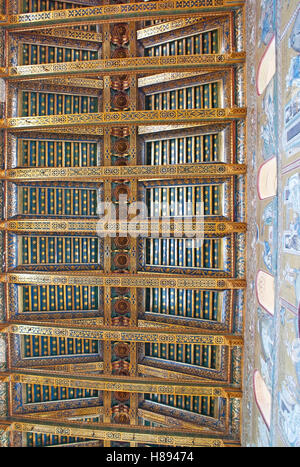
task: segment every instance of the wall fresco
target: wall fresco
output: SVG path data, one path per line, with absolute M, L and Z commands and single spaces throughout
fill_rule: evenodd
M 300 281 L 300 123 L 300 6 L 297 0 L 266 0 L 259 2 L 249 0 L 247 5 L 249 22 L 247 22 L 248 64 L 248 159 L 249 167 L 248 182 L 249 244 L 248 259 L 248 286 L 247 299 L 244 386 L 245 390 L 244 403 L 243 445 L 249 447 L 259 446 L 300 447 L 300 350 L 299 327 Z M 277 160 L 276 194 L 265 198 L 261 196 L 258 184 L 261 166 L 273 158 Z M 258 404 L 260 394 L 256 394 L 253 380 L 258 371 L 271 397 L 271 411 L 269 427 L 264 417 L 263 408 Z M 274 315 L 260 304 L 271 302 L 270 289 L 255 279 L 261 271 L 273 276 L 275 283 Z M 274 76 L 267 75 L 265 60 L 268 60 L 267 48 L 275 40 L 276 68 Z M 264 184 L 267 188 L 275 181 L 267 174 Z M 266 85 L 261 93 L 257 78 Z M 260 71 L 266 75 L 261 78 Z

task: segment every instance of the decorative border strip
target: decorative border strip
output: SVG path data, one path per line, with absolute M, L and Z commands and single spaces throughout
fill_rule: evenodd
M 220 397 L 233 397 L 242 398 L 242 392 L 239 388 L 215 384 L 205 383 L 196 383 L 186 382 L 183 384 L 179 382 L 166 380 L 162 381 L 149 380 L 142 378 L 131 380 L 127 378 L 124 380 L 108 377 L 89 377 L 77 375 L 72 377 L 67 373 L 62 374 L 50 373 L 41 373 L 29 371 L 19 372 L 11 372 L 9 376 L 11 382 L 47 385 L 54 386 L 61 386 L 75 388 L 92 389 L 102 391 L 119 391 L 139 393 L 171 394 L 178 395 L 190 395 Z
M 199 68 L 231 66 L 245 61 L 245 52 L 233 52 L 226 54 L 181 55 L 177 56 L 137 57 L 133 57 L 117 59 L 104 59 L 73 62 L 67 62 L 16 66 L 8 68 L 8 74 L 5 74 L 5 68 L 1 70 L 3 77 L 14 79 L 28 77 L 30 78 L 47 75 L 56 75 L 68 73 L 78 73 L 82 74 L 115 72 L 120 73 L 128 72 L 136 74 L 141 71 L 152 71 L 161 70 L 166 71 L 166 69 L 174 70 L 191 69 L 199 72 Z
M 158 35 L 178 29 L 184 28 L 188 26 L 196 24 L 206 19 L 199 17 L 188 17 L 186 18 L 179 18 L 171 21 L 167 21 L 163 23 L 157 24 L 150 26 L 137 30 L 137 40 L 141 40 L 149 37 Z
M 146 342 L 157 343 L 190 344 L 225 346 L 243 346 L 243 337 L 239 335 L 227 334 L 209 334 L 201 332 L 195 333 L 184 330 L 178 330 L 175 334 L 173 331 L 167 332 L 162 332 L 160 328 L 146 329 L 137 329 L 125 328 L 118 329 L 117 327 L 110 329 L 109 328 L 95 329 L 94 327 L 62 326 L 47 323 L 27 324 L 21 322 L 7 323 L 7 327 L 2 332 L 21 335 L 35 335 L 84 339 L 90 339 L 104 341 L 108 341 L 144 343 Z
M 27 26 L 31 28 L 43 25 L 52 25 L 79 23 L 83 21 L 88 22 L 124 21 L 138 17 L 139 19 L 166 16 L 170 15 L 175 16 L 199 13 L 215 12 L 244 7 L 244 0 L 168 0 L 166 1 L 129 3 L 131 4 L 106 5 L 73 9 L 59 10 L 20 14 L 3 17 L 4 21 L 3 26 L 8 28 L 25 27 Z
M 99 220 L 90 220 L 84 219 L 80 220 L 74 219 L 67 220 L 63 219 L 56 219 L 52 220 L 46 219 L 20 219 L 0 222 L 0 229 L 18 233 L 25 232 L 48 232 L 71 233 L 99 233 L 108 235 L 112 232 L 121 235 L 130 235 L 130 231 L 131 225 L 124 225 L 118 222 L 109 224 L 105 221 L 101 224 Z M 238 232 L 245 232 L 247 227 L 245 223 L 228 222 L 221 222 L 189 220 L 183 219 L 179 221 L 176 219 L 165 220 L 167 219 L 158 220 L 148 219 L 143 221 L 139 220 L 134 226 L 134 233 L 138 232 L 140 236 L 146 236 L 163 235 L 167 232 L 171 235 L 175 235 L 184 229 L 184 235 L 188 236 L 197 234 L 197 238 L 201 238 L 207 234 L 213 234 L 222 235 Z
M 57 435 L 81 437 L 111 441 L 126 442 L 134 442 L 142 444 L 154 444 L 172 446 L 209 447 L 215 447 L 236 446 L 240 443 L 235 440 L 219 438 L 205 434 L 195 434 L 195 431 L 190 432 L 187 430 L 180 430 L 180 434 L 173 429 L 163 428 L 152 428 L 146 429 L 143 425 L 137 429 L 127 424 L 122 431 L 122 429 L 113 425 L 99 425 L 99 424 L 84 426 L 75 422 L 64 423 L 54 420 L 36 420 L 32 418 L 24 418 L 18 417 L 11 420 L 12 424 L 8 428 L 6 424 L 6 429 L 24 432 L 34 432 Z
M 141 288 L 148 287 L 163 288 L 204 289 L 215 289 L 219 290 L 234 289 L 242 289 L 246 287 L 246 282 L 244 279 L 226 278 L 215 278 L 183 276 L 178 276 L 170 274 L 148 273 L 141 273 L 129 275 L 120 275 L 112 274 L 104 275 L 103 273 L 95 271 L 90 271 L 87 273 L 71 273 L 67 274 L 57 273 L 12 273 L 4 274 L 0 275 L 0 282 L 5 282 L 19 284 L 59 285 L 82 285 L 114 287 L 134 287 Z
M 143 165 L 133 166 L 112 166 L 108 167 L 104 166 L 92 167 L 38 168 L 20 168 L 8 169 L 7 172 L 0 171 L 1 178 L 11 181 L 14 180 L 28 180 L 32 181 L 55 180 L 84 180 L 91 181 L 91 177 L 94 182 L 117 178 L 145 180 L 152 178 L 157 179 L 157 177 L 162 178 L 177 177 L 184 178 L 194 176 L 209 176 L 220 177 L 224 176 L 246 174 L 246 164 L 230 164 L 218 163 L 210 164 L 202 163 L 200 164 L 185 164 L 158 166 Z
M 206 23 L 208 18 L 211 14 L 207 14 L 205 17 L 199 16 L 201 17 L 189 17 L 179 18 L 154 25 L 152 26 L 137 30 L 137 39 L 140 40 L 150 37 L 163 34 L 167 32 L 170 32 L 178 29 L 185 28 L 192 25 L 203 22 Z M 213 11 L 213 17 L 210 19 L 215 19 L 217 15 Z
M 60 126 L 89 125 L 129 125 L 156 124 L 180 122 L 205 122 L 233 120 L 238 120 L 246 117 L 246 108 L 233 107 L 232 108 L 199 109 L 189 110 L 172 110 L 150 111 L 109 112 L 77 114 L 42 116 L 36 116 L 9 118 L 6 120 L 0 120 L 0 128 L 7 129 L 21 129 L 36 128 Z
M 102 42 L 103 38 L 102 34 L 97 32 L 80 30 L 76 29 L 66 28 L 50 28 L 46 29 L 37 31 L 40 35 L 47 36 L 53 36 L 55 37 L 72 39 L 86 41 L 100 43 Z

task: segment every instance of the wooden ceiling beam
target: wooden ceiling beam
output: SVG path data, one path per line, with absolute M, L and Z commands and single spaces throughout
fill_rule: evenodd
M 4 15 L 0 17 L 0 26 L 12 30 L 63 26 L 68 25 L 79 25 L 83 22 L 85 24 L 125 22 L 130 21 L 148 19 L 188 16 L 196 14 L 203 14 L 211 12 L 220 12 L 229 11 L 242 8 L 245 4 L 245 0 L 185 0 L 181 1 L 173 0 L 166 1 L 153 1 L 114 5 L 102 5 L 60 10 Z
M 155 166 L 146 165 L 124 166 L 104 166 L 92 167 L 34 168 L 16 168 L 0 171 L 1 179 L 9 181 L 47 181 L 54 181 L 58 179 L 61 181 L 83 181 L 90 182 L 92 177 L 93 182 L 102 182 L 108 179 L 113 180 L 119 179 L 144 181 L 154 179 L 184 178 L 207 177 L 227 177 L 231 175 L 238 175 L 245 174 L 247 169 L 245 164 L 204 163 L 196 163 L 194 164 L 186 164 Z
M 243 346 L 243 337 L 240 335 L 225 333 L 208 333 L 200 330 L 192 332 L 181 329 L 177 330 L 175 335 L 173 330 L 167 331 L 160 328 L 151 328 L 147 329 L 141 328 L 133 328 L 125 327 L 119 328 L 115 326 L 111 328 L 102 327 L 98 329 L 93 326 L 56 325 L 44 322 L 14 321 L 10 321 L 2 332 L 11 334 L 26 335 L 37 335 L 53 337 L 58 337 L 88 339 L 107 341 L 134 342 L 144 343 L 148 342 L 153 343 L 194 344 L 203 345 L 228 346 Z
M 101 391 L 118 392 L 151 393 L 156 394 L 204 396 L 230 398 L 242 398 L 242 392 L 240 388 L 236 386 L 219 383 L 204 383 L 197 381 L 183 380 L 177 381 L 165 379 L 151 378 L 140 377 L 140 378 L 113 376 L 103 376 L 76 374 L 71 374 L 63 372 L 52 372 L 48 370 L 32 370 L 20 369 L 18 370 L 11 370 L 9 374 L 6 374 L 6 378 L 9 376 L 10 381 L 25 384 L 34 384 L 67 387 L 81 389 L 88 389 Z
M 62 435 L 104 440 L 114 440 L 120 442 L 136 442 L 140 444 L 154 444 L 172 446 L 203 447 L 222 447 L 239 446 L 241 441 L 227 437 L 222 437 L 218 434 L 208 433 L 199 433 L 199 431 L 193 430 L 170 428 L 160 428 L 130 425 L 104 424 L 89 423 L 88 425 L 83 423 L 62 421 L 49 418 L 48 420 L 21 416 L 15 416 L 6 420 L 6 423 L 10 424 L 7 428 L 11 431 L 28 432 L 32 432 L 56 435 Z
M 112 274 L 105 274 L 101 271 L 96 271 L 69 272 L 53 272 L 49 273 L 41 272 L 12 273 L 0 274 L 0 282 L 4 282 L 17 284 L 50 285 L 81 285 L 115 287 L 133 287 L 142 288 L 146 287 L 167 288 L 198 289 L 214 289 L 218 290 L 237 289 L 242 289 L 246 287 L 246 281 L 243 279 L 230 278 L 226 277 L 214 278 L 198 275 L 198 277 L 189 274 L 184 275 L 153 273 L 141 273 L 124 275 Z
M 71 76 L 81 76 L 85 75 L 92 76 L 96 76 L 103 75 L 108 73 L 121 74 L 127 73 L 131 75 L 135 75 L 139 73 L 148 73 L 173 71 L 188 71 L 207 72 L 218 69 L 231 67 L 245 62 L 245 52 L 234 52 L 224 54 L 212 54 L 151 57 L 133 57 L 118 59 L 103 59 L 86 61 L 68 62 L 53 63 L 32 65 L 22 65 L 0 69 L 0 77 L 8 80 L 17 81 L 28 79 L 32 80 L 36 79 L 56 76 L 58 77 L 66 75 Z
M 46 116 L 33 116 L 9 118 L 0 120 L 0 129 L 17 130 L 49 128 L 50 129 L 55 127 L 62 128 L 68 128 L 86 126 L 112 126 L 147 125 L 151 124 L 155 125 L 185 123 L 222 123 L 244 119 L 246 116 L 246 108 L 242 107 L 233 107 L 231 108 L 217 108 L 205 109 L 183 110 L 144 110 L 130 111 L 90 113 Z
M 226 221 L 219 221 L 215 222 L 201 217 L 189 219 L 184 218 L 180 219 L 158 219 L 132 220 L 131 224 L 112 220 L 109 222 L 106 220 L 101 221 L 99 216 L 99 219 L 75 219 L 63 220 L 59 218 L 55 219 L 30 219 L 32 218 L 3 221 L 0 221 L 0 229 L 18 234 L 23 233 L 62 233 L 71 234 L 81 233 L 92 235 L 99 235 L 102 237 L 123 236 L 137 238 L 146 237 L 157 238 L 168 235 L 176 237 L 179 232 L 183 234 L 188 238 L 203 238 L 208 235 L 219 235 L 223 236 L 228 234 L 245 232 L 247 227 L 245 223 Z

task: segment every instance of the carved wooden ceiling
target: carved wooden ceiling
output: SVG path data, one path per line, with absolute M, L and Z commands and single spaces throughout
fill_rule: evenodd
M 95 1 L 8 0 L 1 11 L 1 76 L 3 83 L 1 130 L 1 235 L 0 386 L 3 403 L 0 407 L 0 445 L 11 446 L 239 446 L 242 391 L 243 325 L 245 280 L 246 182 L 244 43 L 244 1 L 216 0 L 138 2 L 134 3 L 105 1 L 98 6 Z

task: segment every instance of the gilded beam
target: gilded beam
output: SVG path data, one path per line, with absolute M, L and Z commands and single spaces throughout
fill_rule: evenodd
M 170 82 L 188 78 L 192 78 L 197 77 L 201 78 L 204 74 L 211 73 L 217 71 L 210 68 L 206 70 L 199 70 L 195 69 L 195 71 L 184 71 L 180 70 L 180 72 L 175 72 L 175 71 L 159 73 L 160 74 L 149 75 L 138 78 L 138 88 L 144 89 L 149 86 L 162 84 L 166 83 L 170 83 Z M 222 66 L 221 72 L 226 71 Z
M 242 398 L 242 391 L 238 388 L 233 386 L 216 383 L 210 383 L 194 382 L 181 380 L 180 382 L 164 379 L 163 381 L 159 379 L 134 378 L 115 376 L 77 375 L 79 374 L 70 375 L 66 373 L 50 372 L 26 370 L 13 370 L 10 374 L 10 381 L 12 382 L 66 387 L 88 389 L 113 392 L 114 391 L 120 392 L 166 394 L 171 395 L 193 395 L 202 396 L 221 397 L 225 398 L 232 397 Z
M 245 279 L 196 277 L 189 275 L 183 275 L 152 273 L 141 273 L 126 275 L 108 274 L 104 274 L 100 271 L 77 272 L 73 273 L 69 272 L 50 273 L 36 272 L 30 273 L 9 273 L 0 275 L 0 282 L 5 282 L 19 284 L 48 285 L 83 285 L 109 287 L 132 287 L 143 288 L 147 287 L 166 288 L 199 289 L 214 289 L 218 290 L 237 289 L 242 289 L 246 287 L 246 283 Z M 7 326 L 4 323 L 3 327 Z
M 155 423 L 159 426 L 173 426 L 175 423 L 178 427 L 178 419 L 175 419 L 167 415 L 163 415 L 159 413 L 152 412 L 149 410 L 139 408 L 138 411 L 138 416 L 142 418 L 146 419 Z M 184 420 L 180 420 L 180 426 L 187 429 L 197 429 L 199 432 L 203 432 L 207 430 L 206 428 L 197 424 L 197 422 L 187 422 Z
M 63 409 L 52 411 L 51 409 L 51 417 L 69 420 L 83 418 L 87 418 L 102 417 L 103 413 L 103 406 L 95 406 L 93 407 L 88 407 L 72 409 Z M 49 410 L 44 412 L 38 412 L 38 418 L 49 419 Z M 29 417 L 35 418 L 36 414 L 28 414 Z
M 34 87 L 34 82 L 43 83 L 45 87 L 50 86 L 62 86 L 67 87 L 86 88 L 90 90 L 103 90 L 103 80 L 96 77 L 96 75 L 92 78 L 88 78 L 77 75 L 66 76 L 66 73 L 61 76 L 56 76 L 48 75 L 50 76 L 45 75 L 38 77 L 29 77 L 25 76 L 19 78 L 18 83 L 24 84 L 33 83 L 31 86 Z M 7 78 L 7 75 L 3 73 L 3 74 L 0 73 L 0 78 Z M 17 79 L 13 79 L 9 84 L 16 84 Z
M 188 178 L 202 176 L 208 177 L 212 176 L 217 177 L 246 174 L 246 164 L 229 164 L 219 163 L 201 164 L 197 164 L 186 164 L 155 166 L 148 165 L 124 166 L 81 167 L 45 168 L 15 168 L 4 171 L 0 171 L 1 179 L 5 179 L 9 181 L 18 181 L 22 180 L 29 181 L 41 181 L 45 180 L 50 181 L 60 180 L 73 181 L 100 181 L 120 179 L 136 179 L 140 181 L 152 179 L 163 179 L 172 177 Z
M 61 337 L 85 339 L 92 339 L 104 341 L 146 342 L 159 343 L 188 344 L 210 345 L 221 346 L 239 346 L 243 345 L 243 339 L 241 335 L 227 334 L 209 334 L 201 332 L 193 332 L 182 329 L 176 331 L 176 335 L 172 330 L 162 332 L 160 328 L 151 328 L 147 329 L 135 328 L 124 328 L 118 329 L 117 327 L 96 329 L 92 326 L 56 325 L 43 322 L 38 323 L 32 322 L 13 322 L 12 320 L 4 331 L 6 333 L 24 335 L 38 335 L 54 337 Z
M 0 75 L 1 77 L 14 80 L 27 78 L 31 79 L 40 77 L 79 74 L 97 75 L 111 73 L 126 73 L 135 74 L 139 72 L 171 71 L 171 72 L 184 70 L 195 71 L 211 71 L 216 68 L 233 66 L 245 62 L 245 52 L 231 52 L 233 53 L 221 54 L 190 55 L 151 57 L 133 57 L 118 59 L 106 59 L 85 61 L 53 63 L 34 65 L 24 65 L 9 67 L 7 71 L 3 69 Z
M 180 29 L 199 23 L 204 23 L 204 25 L 209 18 L 224 17 L 224 13 L 217 14 L 214 12 L 212 13 L 208 13 L 204 16 L 199 16 L 185 17 L 177 18 L 173 20 L 160 23 L 137 30 L 137 39 L 139 40 L 144 39 L 150 37 L 156 36 L 172 31 Z
M 62 76 L 60 77 L 39 78 L 38 82 L 42 82 L 46 86 L 57 85 L 69 87 L 68 86 L 83 88 L 96 89 L 103 90 L 103 80 L 99 79 L 95 79 L 85 78 L 74 76 L 68 77 L 70 76 Z M 24 79 L 25 82 L 28 79 Z
M 207 122 L 203 122 L 201 123 L 194 123 L 176 124 L 176 123 L 172 125 L 172 124 L 167 125 L 161 124 L 153 126 L 149 126 L 145 125 L 141 126 L 138 127 L 138 134 L 140 135 L 156 133 L 168 131 L 180 130 L 189 129 L 197 127 L 203 127 L 207 126 Z M 226 122 L 221 122 L 224 127 L 226 126 Z M 227 122 L 227 124 L 231 123 L 233 122 Z
M 52 419 L 45 420 L 19 416 L 8 419 L 8 422 L 12 423 L 8 429 L 23 432 L 33 432 L 57 435 L 71 436 L 105 440 L 123 442 L 135 442 L 143 444 L 153 444 L 173 446 L 206 447 L 217 447 L 234 446 L 239 445 L 239 441 L 228 438 L 229 437 L 220 438 L 218 434 L 200 433 L 195 430 L 188 430 L 172 428 L 159 428 L 129 425 L 124 426 L 122 425 L 96 424 L 90 423 L 85 426 L 81 423 L 71 422 L 63 422 L 59 420 Z
M 170 16 L 189 16 L 192 14 L 200 14 L 204 13 L 226 11 L 243 7 L 245 2 L 244 0 L 169 0 L 167 1 L 158 1 L 111 5 L 102 5 L 90 7 L 27 13 L 6 16 L 2 17 L 2 22 L 1 26 L 10 29 L 31 29 L 39 27 L 45 27 L 65 25 L 75 25 L 84 22 L 85 24 L 89 23 L 124 22 L 137 19 L 163 18 Z
M 63 319 L 51 319 L 51 323 L 60 325 L 69 324 L 94 326 L 98 327 L 104 325 L 104 321 L 103 317 L 97 317 L 93 318 L 86 317 L 82 318 L 78 318 L 68 319 L 69 318 Z
M 58 319 L 51 320 L 51 323 L 56 324 L 62 325 L 69 324 L 81 325 L 85 326 L 85 325 L 97 327 L 110 326 L 110 324 L 105 322 L 104 317 L 98 317 L 94 318 L 90 318 Z M 166 322 L 159 322 L 159 323 L 160 329 L 173 329 L 175 333 L 178 329 L 182 329 L 190 331 L 194 331 L 194 326 L 190 325 L 191 326 L 184 326 L 178 322 L 177 324 Z M 147 319 L 138 319 L 138 323 L 134 324 L 132 322 L 132 326 L 136 325 L 140 328 L 157 328 L 158 322 L 154 321 L 151 321 Z M 31 322 L 34 322 L 36 320 L 31 316 Z M 40 322 L 40 319 L 37 319 L 36 322 Z
M 163 322 L 159 321 L 159 325 L 161 329 L 171 329 L 175 332 L 179 329 L 183 328 L 187 330 L 193 331 L 194 327 L 192 323 L 188 325 L 183 325 L 178 322 L 174 324 L 167 321 L 163 321 Z M 138 321 L 138 327 L 141 328 L 147 328 L 147 329 L 152 327 L 156 328 L 158 326 L 158 322 L 153 320 L 153 321 L 147 318 L 148 319 L 143 319 L 139 318 Z
M 162 219 L 158 220 L 154 219 L 148 219 L 135 221 L 134 219 L 128 223 L 110 221 L 97 219 L 93 220 L 85 219 L 71 219 L 67 220 L 57 218 L 52 220 L 48 219 L 40 219 L 20 219 L 4 221 L 0 221 L 0 231 L 5 230 L 17 233 L 42 232 L 73 233 L 99 234 L 102 237 L 110 237 L 118 235 L 122 236 L 141 237 L 159 237 L 165 235 L 177 236 L 183 233 L 185 236 L 190 237 L 204 238 L 206 234 L 225 235 L 236 233 L 245 232 L 247 228 L 246 223 L 233 222 L 229 221 L 212 221 L 200 219 Z
M 55 37 L 56 38 L 63 38 L 79 40 L 91 42 L 96 42 L 97 44 L 102 42 L 102 34 L 97 32 L 91 31 L 86 31 L 77 29 L 67 28 L 47 28 L 49 29 L 44 29 L 36 31 L 38 35 Z
M 246 117 L 246 108 L 236 107 L 231 108 L 196 109 L 192 110 L 154 110 L 156 111 L 146 110 L 121 112 L 109 112 L 76 114 L 43 116 L 34 116 L 10 118 L 4 120 L 0 120 L 0 128 L 9 130 L 18 129 L 24 129 L 62 127 L 85 126 L 95 125 L 102 126 L 131 125 L 168 124 L 181 123 L 224 122 L 243 119 Z
M 87 374 L 97 372 L 103 372 L 103 368 L 104 368 L 102 360 L 101 362 L 97 361 L 98 362 L 86 362 L 82 363 L 64 364 L 51 365 L 47 366 L 47 365 L 43 366 L 43 370 L 48 371 L 63 371 L 69 374 Z M 18 370 L 18 368 L 15 369 Z
M 145 364 L 139 363 L 138 366 L 138 370 L 139 374 L 149 378 L 159 378 L 164 380 L 164 378 L 169 379 L 175 381 L 181 380 L 198 381 L 205 381 L 207 385 L 211 385 L 211 380 L 195 375 L 190 375 L 183 373 L 178 367 L 174 371 L 151 366 Z
M 104 131 L 103 127 L 96 126 L 90 125 L 92 126 L 85 126 L 63 127 L 65 126 L 59 127 L 43 128 L 39 128 L 39 132 L 41 132 L 45 134 L 49 133 L 53 134 L 54 133 L 61 135 L 67 135 L 72 134 L 90 136 L 96 137 L 103 136 Z M 22 128 L 18 129 L 14 129 L 14 133 L 23 133 L 23 129 Z M 28 128 L 27 131 L 35 132 L 35 129 Z

